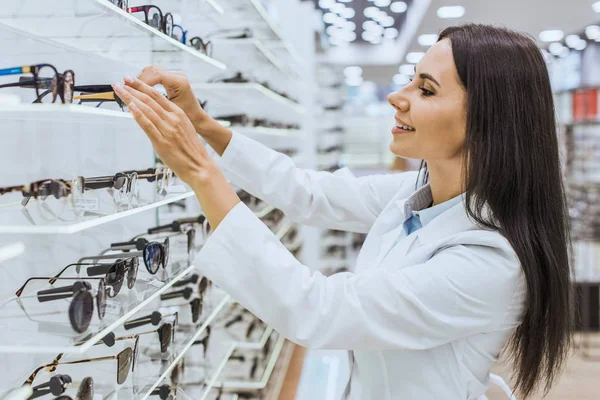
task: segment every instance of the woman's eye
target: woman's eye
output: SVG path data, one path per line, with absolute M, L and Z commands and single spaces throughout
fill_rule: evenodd
M 422 90 L 422 95 L 427 97 L 435 95 L 434 94 L 434 93 L 424 88 L 420 88 L 421 92 Z

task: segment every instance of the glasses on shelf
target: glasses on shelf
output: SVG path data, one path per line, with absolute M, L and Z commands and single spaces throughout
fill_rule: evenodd
M 210 281 L 204 276 L 200 277 L 199 275 L 195 274 L 190 277 L 190 278 L 173 283 L 173 287 L 182 287 L 188 285 L 192 285 L 192 287 L 188 287 L 183 289 L 172 291 L 161 295 L 161 300 L 170 300 L 179 298 L 183 298 L 189 301 L 194 293 L 193 286 L 197 286 L 196 295 L 189 303 L 191 308 L 192 323 L 197 323 L 202 313 L 204 302 L 204 297 L 207 290 L 210 285 Z
M 129 1 L 127 0 L 107 0 L 111 3 L 120 8 L 124 10 L 127 10 L 129 3 Z
M 86 281 L 78 280 L 72 285 L 42 290 L 38 291 L 36 295 L 31 297 L 36 297 L 40 303 L 52 301 L 73 298 L 69 305 L 68 313 L 71 326 L 78 333 L 83 333 L 88 329 L 93 316 L 94 306 L 94 300 L 96 300 L 97 315 L 101 321 L 104 318 L 106 310 L 106 299 L 109 295 L 111 289 L 105 285 L 103 278 L 88 278 L 94 280 L 98 280 L 98 285 L 97 289 L 92 289 L 92 284 Z M 22 294 L 27 284 L 32 281 L 37 280 L 49 280 L 53 277 L 33 277 L 28 279 L 19 290 L 15 293 L 16 297 L 23 298 Z M 58 278 L 62 280 L 72 280 L 81 278 Z
M 213 49 L 213 45 L 211 41 L 209 40 L 205 40 L 198 36 L 194 36 L 196 37 L 192 37 L 189 41 L 189 46 L 206 55 L 210 57 L 212 56 Z
M 33 392 L 31 396 L 26 399 L 31 400 L 50 394 L 58 397 L 54 400 L 62 400 L 73 399 L 69 396 L 65 395 L 61 396 L 67 389 L 76 385 L 69 375 L 60 374 L 54 376 L 47 382 L 36 386 L 32 388 Z M 78 390 L 75 399 L 80 400 L 93 400 L 94 396 L 94 380 L 90 377 L 85 377 L 79 384 Z
M 88 256 L 80 258 L 76 264 L 80 264 L 85 261 L 95 262 L 102 260 L 121 259 L 125 257 L 142 257 L 147 271 L 154 276 L 157 273 L 160 267 L 166 268 L 168 262 L 169 246 L 169 238 L 167 237 L 163 243 L 152 241 L 150 242 L 144 239 L 140 239 L 133 242 L 114 243 L 107 251 L 118 250 L 126 250 L 125 252 L 113 254 L 106 254 L 94 256 Z M 134 249 L 140 250 L 136 252 L 130 252 Z
M 21 77 L 18 82 L 0 85 L 0 88 L 18 87 L 27 88 L 34 88 L 36 91 L 36 99 L 33 103 L 55 103 L 58 97 L 63 104 L 72 102 L 75 82 L 75 73 L 71 70 L 67 70 L 60 74 L 54 66 L 50 64 L 34 64 L 36 65 L 23 66 L 0 69 L 0 76 L 16 75 L 21 74 L 32 74 L 34 78 Z
M 76 332 L 81 333 L 85 332 L 89 326 L 93 315 L 94 303 L 94 299 L 96 299 L 98 318 L 103 319 L 106 308 L 106 298 L 109 297 L 110 288 L 106 287 L 102 278 L 88 278 L 99 281 L 98 289 L 93 291 L 90 283 L 85 281 L 79 280 L 82 278 L 58 278 L 62 280 L 77 280 L 73 285 L 62 287 L 43 290 L 37 292 L 37 295 L 24 297 L 22 295 L 25 288 L 29 282 L 37 280 L 49 280 L 54 278 L 48 277 L 30 277 L 15 293 L 16 297 L 21 298 L 35 297 L 40 302 L 45 302 L 63 299 L 73 298 L 69 306 L 69 317 L 71 325 Z
M 171 37 L 174 23 L 172 14 L 170 13 L 163 14 L 162 10 L 158 7 L 154 5 L 144 5 L 127 8 L 127 12 L 132 14 L 137 13 L 144 13 L 144 22 L 148 25 Z
M 77 267 L 77 273 L 79 273 L 82 266 L 87 266 L 86 271 L 88 277 L 96 277 L 101 275 L 105 275 L 105 282 L 111 289 L 108 297 L 115 297 L 120 291 L 124 282 L 126 281 L 128 289 L 132 289 L 136 282 L 138 270 L 138 257 L 132 257 L 124 259 L 119 259 L 113 263 L 100 264 L 94 263 L 74 263 L 66 266 L 48 282 L 53 285 L 69 268 Z
M 176 398 L 177 386 L 171 386 L 167 384 L 165 384 L 160 386 L 153 389 L 150 395 L 154 396 L 158 396 L 162 400 L 168 400 L 166 399 L 175 400 Z
M 170 345 L 175 342 L 175 330 L 178 323 L 177 314 L 174 314 L 175 318 L 169 322 L 165 322 L 156 329 L 149 331 L 118 337 L 115 336 L 112 332 L 96 343 L 95 345 L 105 345 L 111 348 L 118 341 L 132 340 L 133 339 L 138 340 L 139 336 L 144 335 L 150 335 L 156 333 L 158 336 L 161 354 L 168 352 Z
M 60 362 L 63 354 L 59 354 L 52 363 L 41 366 L 35 369 L 33 373 L 29 377 L 24 384 L 31 384 L 35 379 L 39 372 L 44 369 L 48 372 L 54 372 L 59 365 L 70 365 L 102 361 L 117 360 L 117 384 L 121 385 L 126 381 L 130 371 L 134 371 L 139 348 L 138 346 L 139 338 L 135 343 L 134 348 L 128 347 L 115 355 L 95 358 Z
M 196 340 L 192 345 L 196 346 L 197 345 L 202 345 L 203 347 L 203 352 L 204 356 L 206 356 L 208 349 L 211 333 L 212 329 L 210 325 L 207 325 L 205 329 L 203 338 Z
M 187 38 L 188 30 L 185 30 L 182 26 L 177 24 L 173 24 L 172 37 L 174 39 L 182 43 L 182 44 L 186 44 L 187 42 Z
M 301 127 L 297 124 L 292 124 L 272 121 L 262 118 L 255 118 L 251 117 L 246 114 L 235 114 L 231 115 L 225 115 L 216 117 L 215 119 L 228 122 L 234 126 L 264 127 L 268 128 L 281 129 L 298 129 Z

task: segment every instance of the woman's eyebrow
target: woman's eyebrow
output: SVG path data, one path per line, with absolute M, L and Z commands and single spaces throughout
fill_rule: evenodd
M 440 84 L 431 74 L 427 73 L 420 73 L 419 76 L 421 79 L 425 79 L 430 80 L 436 84 L 437 86 L 441 88 L 441 86 Z M 415 73 L 416 75 L 416 69 L 417 71 L 416 64 L 414 69 Z
M 419 76 L 421 79 L 425 79 L 430 80 L 436 84 L 437 86 L 441 88 L 441 86 L 437 80 L 431 75 L 427 73 L 420 73 Z

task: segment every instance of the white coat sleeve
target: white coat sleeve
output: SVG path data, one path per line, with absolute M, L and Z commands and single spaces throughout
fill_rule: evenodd
M 237 301 L 290 340 L 305 347 L 354 350 L 369 349 L 427 349 L 478 333 L 504 328 L 513 322 L 511 316 L 520 305 L 515 293 L 520 274 L 519 264 L 511 252 L 484 246 L 455 246 L 440 251 L 425 263 L 403 268 L 393 268 L 394 263 L 379 266 L 363 274 L 341 273 L 326 277 L 318 272 L 313 273 L 293 257 L 269 230 L 243 203 L 239 203 L 230 212 L 218 227 L 197 256 L 195 263 L 202 272 Z
M 404 190 L 407 197 L 414 191 L 417 175 L 414 171 L 394 174 L 376 175 L 357 178 L 346 168 L 333 173 L 313 171 L 297 168 L 291 158 L 245 136 L 234 131 L 232 138 L 221 158 L 215 151 L 207 147 L 213 159 L 230 182 L 284 212 L 292 221 L 317 227 L 366 233 L 393 196 Z

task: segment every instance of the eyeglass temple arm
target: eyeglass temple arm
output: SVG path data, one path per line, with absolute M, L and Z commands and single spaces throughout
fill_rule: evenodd
M 26 280 L 26 281 L 17 291 L 15 294 L 17 297 L 20 297 L 24 289 L 29 282 L 33 280 L 49 280 L 54 278 L 48 277 L 31 277 Z M 80 278 L 61 278 L 64 279 L 82 279 Z
M 125 257 L 127 258 L 144 256 L 143 251 L 138 251 L 136 252 L 131 252 L 115 254 L 104 255 L 90 256 L 83 257 L 78 260 L 78 263 L 81 263 L 82 261 L 91 260 L 112 260 L 121 258 Z M 110 251 L 115 249 L 108 249 L 104 251 Z
M 69 268 L 75 266 L 85 266 L 83 265 L 92 266 L 103 266 L 101 267 L 108 266 L 109 269 L 112 264 L 107 264 L 87 263 L 73 263 L 66 266 L 48 282 L 53 285 L 59 277 Z M 87 271 L 88 272 L 88 276 L 95 276 L 89 273 L 90 269 L 91 268 L 88 268 Z M 81 268 L 78 268 L 77 273 L 79 273 L 80 269 Z M 97 274 L 95 275 L 99 275 L 101 274 Z M 107 271 L 108 273 L 108 268 Z
M 190 277 L 190 278 L 183 280 L 175 282 L 172 286 L 175 287 L 179 287 L 184 286 L 191 283 L 193 284 L 197 283 L 200 278 L 198 274 L 195 274 Z
M 39 302 L 46 302 L 56 300 L 65 299 L 69 298 L 73 296 L 73 292 L 75 288 L 75 285 L 67 286 L 56 288 L 39 291 L 37 293 L 37 297 Z
M 146 325 L 152 322 L 152 320 L 151 315 L 143 317 L 137 319 L 128 321 L 124 323 L 123 327 L 127 330 Z
M 193 291 L 191 288 L 186 288 L 184 289 L 167 293 L 161 294 L 161 300 L 167 300 L 182 297 L 186 299 L 186 300 L 189 299 Z
M 128 249 L 132 247 L 134 247 L 138 250 L 143 250 L 148 243 L 148 242 L 149 241 L 144 238 L 139 238 L 132 240 L 123 242 L 119 242 L 111 243 L 110 246 L 111 249 L 115 249 L 117 250 L 121 248 Z

